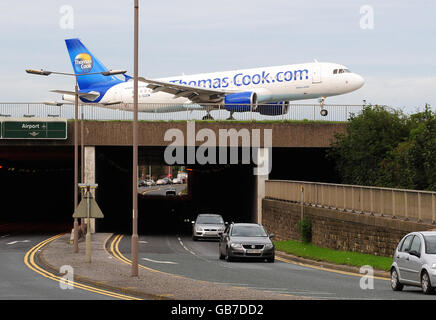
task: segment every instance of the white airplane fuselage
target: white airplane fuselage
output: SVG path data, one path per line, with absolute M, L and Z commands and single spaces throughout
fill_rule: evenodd
M 177 76 L 155 79 L 160 81 L 193 87 L 239 92 L 256 92 L 258 104 L 266 103 L 323 98 L 349 93 L 363 86 L 364 80 L 360 75 L 350 72 L 347 67 L 335 63 L 314 62 L 309 63 L 247 69 L 219 72 Z M 182 104 L 192 104 L 191 100 L 186 97 L 147 88 L 147 83 L 139 81 L 138 90 L 138 107 L 140 112 L 170 112 L 187 110 Z M 132 108 L 133 98 L 133 81 L 127 81 L 116 84 L 108 89 L 98 102 L 108 108 L 120 108 L 119 102 L 127 109 Z M 210 96 L 204 96 L 204 102 L 221 103 L 222 99 L 212 102 Z M 63 100 L 74 101 L 74 95 L 64 95 Z M 159 104 L 158 107 L 149 104 Z

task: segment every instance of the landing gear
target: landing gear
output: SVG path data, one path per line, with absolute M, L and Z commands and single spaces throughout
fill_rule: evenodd
M 214 120 L 214 119 L 210 114 L 208 111 L 206 115 L 202 117 L 202 120 Z
M 323 116 L 327 116 L 328 114 L 328 112 L 325 108 L 324 110 L 325 97 L 321 97 L 319 100 L 320 105 L 321 109 L 320 113 L 322 117 Z

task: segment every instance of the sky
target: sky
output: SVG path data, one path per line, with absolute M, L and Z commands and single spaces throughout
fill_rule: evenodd
M 405 1 L 401 0 L 331 0 L 272 0 L 170 1 L 166 0 L 152 1 L 140 0 L 139 61 L 139 75 L 150 78 L 309 62 L 315 59 L 321 62 L 333 62 L 342 64 L 365 78 L 365 86 L 355 92 L 327 99 L 326 104 L 361 104 L 364 99 L 367 103 L 388 105 L 412 113 L 422 109 L 427 102 L 436 110 L 436 25 L 434 19 L 436 0 Z M 72 77 L 52 75 L 45 77 L 26 74 L 24 70 L 29 68 L 68 72 L 73 72 L 63 39 L 79 37 L 99 60 L 110 69 L 124 69 L 133 75 L 133 0 L 76 1 L 38 0 L 40 1 L 0 1 L 0 35 L 1 43 L 0 102 L 34 102 L 60 100 L 59 96 L 49 91 L 54 89 L 73 90 L 74 82 Z M 317 103 L 313 99 L 307 103 Z

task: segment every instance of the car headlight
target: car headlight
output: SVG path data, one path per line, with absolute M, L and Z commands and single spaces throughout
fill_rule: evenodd
M 242 249 L 242 244 L 238 243 L 231 243 L 231 247 L 235 249 Z
M 266 244 L 264 248 L 270 250 L 268 249 L 272 249 L 274 247 L 273 244 Z
M 203 228 L 198 226 L 199 227 L 195 227 L 195 230 L 198 232 L 202 232 L 203 230 Z

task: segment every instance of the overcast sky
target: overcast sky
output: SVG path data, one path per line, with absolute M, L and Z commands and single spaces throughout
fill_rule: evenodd
M 141 76 L 158 77 L 235 69 L 309 62 L 314 60 L 340 63 L 363 76 L 367 82 L 364 87 L 353 93 L 327 99 L 326 103 L 360 104 L 363 99 L 374 104 L 386 104 L 412 112 L 429 102 L 435 110 L 436 104 L 436 26 L 436 0 L 378 0 L 373 2 L 354 0 L 315 1 L 311 0 L 240 0 L 202 1 L 198 0 L 170 1 L 166 0 L 152 1 L 140 0 L 140 51 L 139 72 Z M 73 72 L 63 39 L 77 37 L 110 69 L 127 69 L 129 74 L 133 74 L 133 0 L 87 1 L 78 0 L 72 1 L 41 0 L 37 1 L 0 1 L 0 37 L 2 41 L 0 84 L 1 102 L 59 100 L 58 96 L 48 91 L 52 89 L 73 90 L 73 78 L 58 76 L 43 77 L 28 75 L 23 71 L 27 68 L 42 68 L 50 70 Z

